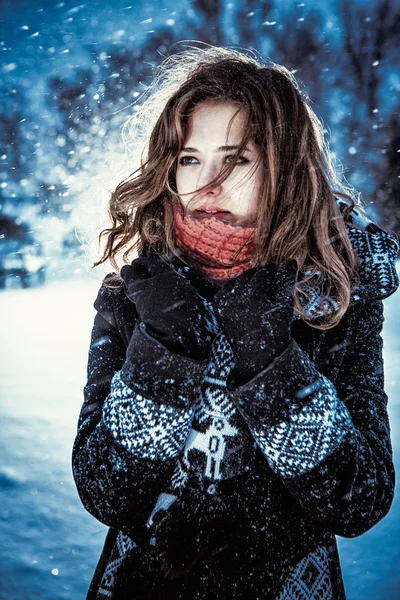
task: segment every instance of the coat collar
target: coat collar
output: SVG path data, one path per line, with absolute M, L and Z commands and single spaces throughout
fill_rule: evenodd
M 399 279 L 396 268 L 396 262 L 400 247 L 398 241 L 394 235 L 388 233 L 381 228 L 367 216 L 362 208 L 355 206 L 349 214 L 349 220 L 346 227 L 351 243 L 359 258 L 359 265 L 360 285 L 353 291 L 352 302 L 360 301 L 382 300 L 394 293 L 399 288 Z M 342 199 L 336 198 L 339 208 L 342 212 L 349 206 Z
M 357 253 L 359 260 L 358 268 L 360 279 L 359 285 L 353 289 L 351 294 L 350 305 L 359 302 L 382 300 L 394 293 L 399 288 L 399 279 L 396 268 L 396 261 L 399 250 L 399 244 L 395 237 L 382 229 L 367 216 L 357 207 L 350 212 L 349 221 L 345 226 L 353 248 Z M 317 286 L 310 291 L 310 298 L 301 303 L 310 321 L 319 318 L 327 311 L 329 315 L 339 309 L 338 303 L 333 298 L 325 299 L 322 308 Z M 348 206 L 344 201 L 337 199 L 338 205 L 342 212 Z
M 352 226 L 347 227 L 348 233 L 354 249 L 358 252 L 359 260 L 360 284 L 357 289 L 353 291 L 353 301 L 359 301 L 382 300 L 388 297 L 398 289 L 399 285 L 399 279 L 396 268 L 396 261 L 399 250 L 399 244 L 395 237 L 384 231 L 374 223 L 370 222 L 363 231 Z

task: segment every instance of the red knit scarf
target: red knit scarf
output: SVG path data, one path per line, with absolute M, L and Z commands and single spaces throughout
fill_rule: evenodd
M 177 203 L 174 207 L 176 242 L 177 246 L 188 263 L 202 271 L 210 278 L 222 284 L 229 279 L 235 277 L 244 271 L 255 266 L 251 258 L 255 245 L 252 239 L 256 231 L 256 227 L 235 226 L 225 223 L 215 217 L 209 217 L 198 219 L 188 215 L 183 218 L 182 208 Z

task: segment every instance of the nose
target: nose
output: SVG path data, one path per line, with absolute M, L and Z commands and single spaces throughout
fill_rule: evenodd
M 219 169 L 210 167 L 212 168 L 204 168 L 201 172 L 197 182 L 197 189 L 205 187 L 204 188 L 201 193 L 207 196 L 217 197 L 221 194 L 223 189 L 222 184 L 213 185 L 212 181 L 219 175 Z

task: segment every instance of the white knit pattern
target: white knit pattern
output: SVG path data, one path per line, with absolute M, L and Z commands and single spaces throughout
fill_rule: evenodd
M 269 464 L 274 471 L 283 477 L 289 478 L 298 476 L 314 468 L 330 454 L 335 451 L 347 434 L 356 435 L 348 408 L 338 399 L 334 385 L 325 377 L 321 375 L 322 383 L 312 400 L 307 403 L 299 412 L 293 412 L 288 419 L 270 427 L 261 429 L 254 429 L 253 434 L 257 442 L 267 459 Z
M 192 428 L 186 441 L 183 455 L 178 459 L 172 480 L 172 486 L 174 490 L 186 485 L 189 471 L 194 470 L 202 472 L 202 477 L 214 481 L 228 478 L 248 471 L 256 452 L 255 448 L 256 444 L 248 428 L 244 426 L 243 419 L 226 390 L 227 378 L 234 364 L 231 348 L 224 334 L 220 331 L 214 342 L 209 363 L 195 401 Z
M 285 582 L 284 588 L 275 600 L 333 600 L 333 594 L 329 566 L 329 558 L 326 548 L 320 547 L 316 551 L 311 553 L 307 556 L 293 569 L 292 573 Z
M 115 577 L 119 568 L 123 561 L 126 554 L 138 545 L 128 536 L 119 530 L 115 544 L 106 568 L 103 575 L 98 592 L 97 598 L 100 600 L 105 600 L 113 597 L 113 593 L 115 582 Z
M 366 280 L 376 291 L 381 297 L 385 297 L 396 288 L 398 281 L 397 273 L 393 266 L 396 259 L 399 248 L 397 241 L 389 234 L 382 230 L 375 232 L 365 232 L 349 226 L 347 229 L 353 246 L 360 255 L 360 268 L 362 280 Z
M 111 390 L 103 406 L 103 422 L 115 439 L 137 458 L 153 460 L 163 460 L 175 457 L 181 450 L 190 431 L 193 409 L 179 409 L 163 404 L 159 404 L 136 393 L 123 383 L 119 371 L 114 374 L 111 384 Z

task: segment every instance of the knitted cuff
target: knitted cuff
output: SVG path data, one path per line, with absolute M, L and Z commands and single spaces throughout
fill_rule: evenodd
M 195 399 L 197 389 L 201 382 L 208 364 L 209 358 L 200 361 L 184 357 L 170 351 L 148 334 L 142 322 L 134 330 L 128 347 L 127 358 L 121 370 L 121 380 L 134 391 L 156 403 L 165 404 L 178 408 L 188 407 Z
M 305 404 L 312 400 L 314 393 L 321 388 L 323 381 L 322 376 L 309 358 L 300 348 L 293 339 L 287 348 L 263 371 L 243 386 L 234 388 L 229 384 L 227 388 L 230 396 L 250 427 L 259 427 L 263 425 L 272 425 L 288 418 L 293 414 L 299 412 Z
M 318 465 L 329 455 L 334 453 L 340 446 L 346 437 L 352 437 L 356 435 L 350 414 L 346 406 L 339 399 L 333 383 L 323 375 L 323 386 L 313 395 L 313 399 L 295 414 L 275 425 L 253 428 L 252 433 L 258 445 L 266 457 L 271 468 L 283 478 L 294 478 L 312 470 Z
M 130 455 L 143 460 L 168 460 L 178 455 L 184 446 L 190 431 L 194 407 L 181 408 L 179 409 L 166 404 L 161 404 L 145 397 L 122 382 L 120 372 L 116 372 L 111 383 L 111 390 L 104 403 L 102 411 L 103 423 L 111 433 L 114 439 L 128 451 Z

